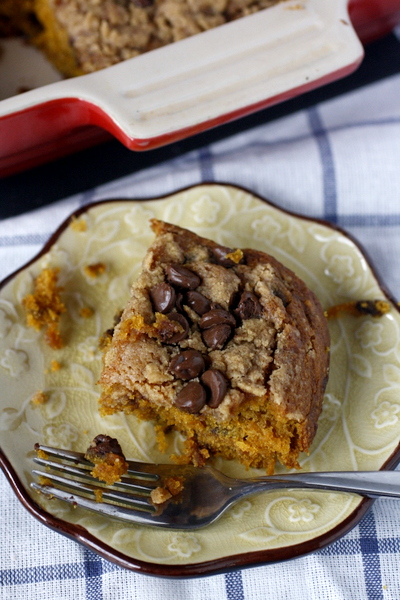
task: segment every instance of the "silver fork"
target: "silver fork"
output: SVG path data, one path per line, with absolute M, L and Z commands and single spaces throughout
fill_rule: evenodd
M 44 467 L 44 471 L 33 469 L 33 475 L 44 478 L 43 483 L 31 482 L 32 488 L 47 495 L 93 511 L 102 515 L 140 524 L 175 529 L 196 529 L 212 523 L 232 504 L 251 494 L 279 489 L 295 488 L 354 493 L 371 498 L 387 497 L 400 498 L 400 471 L 288 473 L 283 475 L 265 476 L 240 480 L 228 477 L 210 466 L 199 468 L 188 465 L 151 464 L 129 461 L 129 473 L 111 486 L 104 485 L 90 475 L 93 464 L 86 460 L 83 454 L 40 445 L 35 448 L 44 452 L 49 458 L 34 457 L 34 462 Z M 159 505 L 154 505 L 149 495 L 157 487 L 163 488 L 164 482 L 169 477 L 178 477 L 183 485 L 182 492 Z M 95 501 L 95 493 L 99 490 L 101 494 L 101 501 Z

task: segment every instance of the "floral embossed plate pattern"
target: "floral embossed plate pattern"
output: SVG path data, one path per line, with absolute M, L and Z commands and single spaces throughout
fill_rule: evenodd
M 179 451 L 183 440 L 179 434 L 170 434 L 168 454 L 159 453 L 152 424 L 119 414 L 101 419 L 96 408 L 100 390 L 96 384 L 101 368 L 101 354 L 98 348 L 99 335 L 113 324 L 113 317 L 128 300 L 130 285 L 140 269 L 141 261 L 153 237 L 148 224 L 151 217 L 173 222 L 229 247 L 254 247 L 272 254 L 299 275 L 318 296 L 324 308 L 350 300 L 386 298 L 369 263 L 359 247 L 341 231 L 326 224 L 287 213 L 244 190 L 230 185 L 209 184 L 196 186 L 154 201 L 116 200 L 99 202 L 79 211 L 63 225 L 38 257 L 4 282 L 0 292 L 0 398 L 1 464 L 22 503 L 42 522 L 81 541 L 110 560 L 145 573 L 176 576 L 208 574 L 235 567 L 276 561 L 301 555 L 321 547 L 343 535 L 360 519 L 372 502 L 347 494 L 287 490 L 260 494 L 243 501 L 227 511 L 217 523 L 196 532 L 158 530 L 111 520 L 30 492 L 33 447 L 35 442 L 83 451 L 96 434 L 105 433 L 118 438 L 127 457 L 152 462 L 167 462 L 169 453 Z M 380 318 L 343 316 L 331 321 L 331 373 L 316 437 L 309 456 L 302 456 L 301 463 L 305 470 L 370 470 L 392 467 L 399 461 L 400 405 L 400 315 L 394 302 L 390 312 Z M 45 344 L 43 334 L 27 327 L 21 301 L 32 289 L 33 280 L 44 267 L 60 268 L 59 280 L 67 310 L 61 320 L 61 333 L 66 343 L 63 349 L 53 350 Z M 216 459 L 216 466 L 231 475 L 253 475 L 236 464 Z M 39 390 L 44 392 L 48 401 L 38 405 L 31 400 Z M 101 263 L 106 269 L 95 276 L 85 267 Z

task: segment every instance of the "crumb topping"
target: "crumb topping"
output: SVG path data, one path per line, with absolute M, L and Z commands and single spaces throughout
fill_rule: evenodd
M 103 2 L 96 0 L 73 0 L 58 2 L 52 1 L 53 20 L 67 32 L 78 69 L 84 73 L 95 71 L 112 65 L 124 60 L 216 27 L 225 23 L 256 12 L 274 5 L 283 0 L 155 0 L 142 3 L 129 0 L 118 0 Z M 56 27 L 54 23 L 44 17 L 45 25 L 52 29 Z
M 151 491 L 150 496 L 151 500 L 154 505 L 157 505 L 162 504 L 171 498 L 172 498 L 172 494 L 166 488 L 160 487 L 158 487 Z
M 162 487 L 161 485 L 151 491 L 150 497 L 153 504 L 156 505 L 162 504 L 168 500 L 179 495 L 182 491 L 184 487 L 184 482 L 182 477 L 172 476 L 164 479 Z

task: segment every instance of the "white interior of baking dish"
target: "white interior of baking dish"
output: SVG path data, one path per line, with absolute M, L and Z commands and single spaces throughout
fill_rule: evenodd
M 49 100 L 64 98 L 79 98 L 99 106 L 128 137 L 145 140 L 197 125 L 266 101 L 278 98 L 290 91 L 311 84 L 360 61 L 363 54 L 363 49 L 348 17 L 346 0 L 289 0 L 271 8 L 129 60 L 95 73 L 62 81 L 60 76 L 39 52 L 19 40 L 2 41 L 3 52 L 0 62 L 0 117 Z

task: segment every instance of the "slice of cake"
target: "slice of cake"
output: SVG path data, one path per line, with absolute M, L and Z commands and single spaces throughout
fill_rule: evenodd
M 162 430 L 176 429 L 186 437 L 184 460 L 200 465 L 213 454 L 237 460 L 247 466 L 263 468 L 273 474 L 276 459 L 288 468 L 298 467 L 299 452 L 307 452 L 314 437 L 328 375 L 330 341 L 326 318 L 317 298 L 295 274 L 271 256 L 259 251 L 226 248 L 174 225 L 152 219 L 151 226 L 157 237 L 144 258 L 142 273 L 132 288 L 130 299 L 114 329 L 108 332 L 104 346 L 104 366 L 100 381 L 102 388 L 100 410 L 103 415 L 124 411 L 145 419 L 153 419 Z

